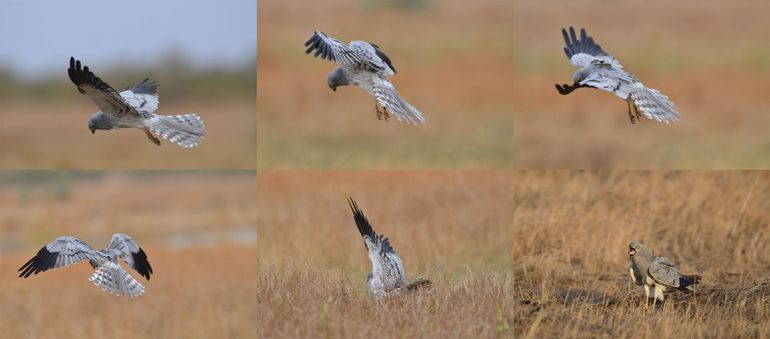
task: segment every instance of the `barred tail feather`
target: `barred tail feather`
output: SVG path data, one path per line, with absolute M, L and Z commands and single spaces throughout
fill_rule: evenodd
M 148 128 L 155 134 L 173 143 L 186 148 L 194 147 L 198 145 L 205 136 L 205 128 L 203 120 L 195 114 L 187 114 L 183 115 L 174 115 L 170 116 L 160 115 L 155 115 L 150 121 Z
M 127 272 L 120 267 L 118 263 L 108 262 L 96 268 L 96 270 L 89 279 L 93 283 L 104 291 L 119 296 L 123 294 L 132 298 L 144 294 L 144 287 Z
M 419 277 L 410 283 L 393 291 L 396 292 L 414 292 L 419 290 L 428 289 L 432 288 L 432 282 L 424 277 Z
M 394 115 L 400 121 L 404 121 L 409 124 L 417 125 L 418 122 L 424 124 L 425 120 L 422 113 L 408 103 L 398 95 L 391 83 L 385 80 L 380 80 L 373 85 L 373 94 L 378 104 L 386 109 L 390 113 Z
M 667 123 L 678 121 L 680 115 L 675 106 L 669 99 L 668 97 L 657 90 L 645 87 L 640 83 L 636 83 L 630 93 L 631 98 L 636 106 L 647 118 Z

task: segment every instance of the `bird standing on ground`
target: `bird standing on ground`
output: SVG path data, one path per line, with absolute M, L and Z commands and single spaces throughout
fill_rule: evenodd
M 561 29 L 566 46 L 564 50 L 572 65 L 579 68 L 573 75 L 574 85 L 555 85 L 560 94 L 566 95 L 579 88 L 584 87 L 596 88 L 611 92 L 626 101 L 628 105 L 628 115 L 632 124 L 641 119 L 641 113 L 648 118 L 667 123 L 677 121 L 680 115 L 677 109 L 667 96 L 656 90 L 644 86 L 637 77 L 623 70 L 623 66 L 614 58 L 608 54 L 586 34 L 585 28 L 580 30 L 580 37 L 578 41 L 574 28 L 570 27 L 568 36 L 566 29 Z M 634 110 L 633 115 L 631 111 L 632 105 Z
M 143 130 L 151 141 L 157 145 L 161 144 L 160 140 L 153 135 L 153 133 L 180 146 L 187 148 L 197 146 L 205 135 L 205 129 L 203 121 L 196 114 L 174 115 L 158 115 L 153 113 L 159 106 L 158 85 L 146 79 L 134 87 L 130 87 L 119 93 L 92 73 L 87 66 L 81 66 L 81 62 L 71 57 L 68 72 L 70 80 L 76 85 L 79 92 L 90 97 L 101 110 L 89 118 L 88 127 L 93 134 L 97 130 L 108 130 L 122 128 L 137 128 Z
M 142 285 L 120 266 L 118 258 L 122 259 L 126 264 L 148 280 L 153 271 L 145 253 L 129 236 L 122 234 L 114 234 L 111 241 L 105 250 L 95 250 L 80 239 L 70 236 L 59 237 L 39 250 L 36 256 L 32 258 L 19 269 L 21 273 L 19 277 L 27 278 L 31 275 L 51 269 L 69 266 L 87 260 L 95 270 L 89 280 L 106 292 L 120 296 L 125 295 L 132 298 L 143 294 L 145 289 Z
M 426 123 L 422 113 L 404 100 L 397 94 L 393 85 L 389 80 L 396 72 L 389 58 L 380 50 L 379 46 L 363 41 L 351 41 L 348 46 L 336 39 L 326 36 L 323 32 L 315 31 L 313 35 L 304 45 L 308 47 L 305 54 L 315 51 L 315 58 L 320 55 L 322 59 L 327 59 L 334 62 L 338 65 L 329 75 L 327 79 L 328 86 L 335 92 L 337 87 L 353 84 L 360 87 L 375 99 L 375 108 L 378 118 L 387 120 L 393 115 L 400 121 L 404 121 L 409 124 Z
M 629 245 L 629 250 L 628 252 L 631 263 L 629 269 L 629 273 L 632 280 L 636 285 L 644 286 L 645 294 L 645 308 L 648 307 L 648 299 L 653 298 L 653 307 L 657 301 L 664 302 L 664 297 L 663 293 L 668 289 L 671 288 L 690 293 L 695 291 L 694 285 L 699 283 L 701 277 L 697 275 L 687 275 L 680 273 L 672 262 L 664 258 L 655 256 L 653 252 L 638 242 L 632 241 Z
M 369 223 L 367 219 L 358 207 L 355 201 L 351 198 L 348 202 L 354 215 L 354 220 L 361 235 L 368 253 L 369 258 L 372 263 L 372 271 L 367 276 L 367 285 L 369 293 L 373 295 L 377 300 L 404 291 L 414 291 L 421 288 L 428 288 L 432 285 L 430 281 L 421 277 L 416 278 L 412 283 L 407 284 L 403 265 L 400 258 L 391 246 L 388 239 L 380 234 L 376 234 Z

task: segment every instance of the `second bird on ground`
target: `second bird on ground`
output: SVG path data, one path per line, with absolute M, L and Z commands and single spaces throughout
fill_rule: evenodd
M 400 121 L 404 121 L 409 124 L 425 123 L 425 119 L 421 112 L 400 97 L 389 79 L 396 72 L 389 58 L 380 50 L 379 46 L 363 41 L 351 41 L 348 46 L 336 39 L 326 36 L 323 32 L 315 31 L 314 35 L 304 44 L 308 47 L 305 54 L 315 51 L 314 55 L 335 62 L 338 66 L 329 75 L 327 79 L 328 86 L 335 91 L 338 86 L 355 85 L 360 87 L 376 99 L 375 108 L 378 119 L 388 120 L 393 115 Z
M 664 293 L 667 289 L 672 288 L 689 293 L 694 292 L 694 285 L 699 283 L 701 277 L 697 275 L 686 275 L 679 272 L 674 263 L 664 258 L 655 256 L 653 252 L 640 243 L 633 240 L 629 245 L 629 256 L 631 263 L 629 270 L 630 277 L 635 284 L 643 286 L 645 291 L 645 299 L 653 298 L 653 306 L 659 301 L 664 302 Z M 645 308 L 648 304 L 646 299 Z

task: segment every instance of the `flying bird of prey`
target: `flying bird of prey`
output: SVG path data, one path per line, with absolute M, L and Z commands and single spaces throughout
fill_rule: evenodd
M 644 86 L 637 77 L 623 70 L 622 65 L 594 42 L 593 38 L 587 35 L 585 29 L 581 29 L 580 39 L 577 38 L 574 28 L 570 26 L 569 33 L 563 28 L 562 32 L 566 46 L 564 50 L 572 65 L 579 68 L 573 75 L 574 85 L 563 85 L 555 84 L 559 94 L 566 95 L 579 88 L 584 87 L 596 88 L 611 92 L 626 101 L 628 105 L 628 115 L 632 124 L 641 119 L 641 113 L 648 118 L 667 123 L 677 121 L 680 115 L 677 109 L 667 96 L 656 90 Z M 630 111 L 633 105 L 634 114 Z
M 432 285 L 430 281 L 421 277 L 416 278 L 412 283 L 407 284 L 402 261 L 391 246 L 388 239 L 383 235 L 375 233 L 368 220 L 361 211 L 355 201 L 349 198 L 349 204 L 352 210 L 355 222 L 360 233 L 363 238 L 365 246 L 368 252 L 368 256 L 372 264 L 372 271 L 367 276 L 367 285 L 369 293 L 373 295 L 377 300 L 386 297 L 406 291 L 408 292 L 415 291 L 422 288 L 428 288 Z
M 348 46 L 336 39 L 330 38 L 320 31 L 315 31 L 313 35 L 304 45 L 308 47 L 305 54 L 315 51 L 315 56 L 335 62 L 338 66 L 329 75 L 327 79 L 328 86 L 335 92 L 338 87 L 352 84 L 358 86 L 375 98 L 375 108 L 378 119 L 387 121 L 393 115 L 400 121 L 404 121 L 409 124 L 426 123 L 422 113 L 399 96 L 389 78 L 396 73 L 391 61 L 380 49 L 377 45 L 363 41 L 351 41 Z
M 130 296 L 132 298 L 143 294 L 145 288 L 119 265 L 119 257 L 127 264 L 148 280 L 153 271 L 145 253 L 129 236 L 122 234 L 114 234 L 111 241 L 105 250 L 95 250 L 80 239 L 70 236 L 59 237 L 39 250 L 37 254 L 21 267 L 19 277 L 27 278 L 31 275 L 51 269 L 69 266 L 87 260 L 95 270 L 88 280 L 110 294 Z
M 154 114 L 159 104 L 158 85 L 147 78 L 136 86 L 130 87 L 119 93 L 89 70 L 88 66 L 82 67 L 80 61 L 71 57 L 68 72 L 70 80 L 76 85 L 79 92 L 89 97 L 102 110 L 89 117 L 88 127 L 93 134 L 97 130 L 108 130 L 122 128 L 135 128 L 142 129 L 150 140 L 157 145 L 161 144 L 160 140 L 153 135 L 154 134 L 182 147 L 189 148 L 198 145 L 205 135 L 205 128 L 202 119 L 195 114 L 175 115 L 162 115 Z
M 637 285 L 644 287 L 645 293 L 647 299 L 653 298 L 653 307 L 657 301 L 664 302 L 664 297 L 663 293 L 668 289 L 671 288 L 686 292 L 694 292 L 694 285 L 699 283 L 701 277 L 697 275 L 687 275 L 680 273 L 672 262 L 664 258 L 655 256 L 653 252 L 638 242 L 632 241 L 629 245 L 629 255 L 631 263 L 629 269 L 629 273 L 633 282 Z M 645 302 L 645 309 L 647 306 L 647 302 Z

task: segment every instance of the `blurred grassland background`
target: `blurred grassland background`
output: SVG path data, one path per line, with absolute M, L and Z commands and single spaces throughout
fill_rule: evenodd
M 516 0 L 513 7 L 515 141 L 515 167 L 520 168 L 730 169 L 769 168 L 770 161 L 770 98 L 767 94 L 770 87 L 770 22 L 765 18 L 770 11 L 770 2 L 759 0 L 715 1 L 665 1 L 661 0 L 599 1 L 530 1 Z M 632 126 L 626 114 L 627 104 L 610 93 L 592 89 L 581 89 L 567 96 L 559 95 L 554 87 L 555 83 L 571 83 L 574 69 L 564 55 L 561 27 L 584 27 L 602 48 L 621 62 L 626 70 L 638 76 L 644 84 L 668 95 L 678 107 L 682 115 L 680 122 L 668 125 L 646 119 Z
M 208 133 L 200 145 L 191 149 L 184 149 L 164 140 L 160 147 L 151 143 L 141 130 L 131 129 L 100 131 L 92 135 L 87 126 L 88 117 L 99 109 L 87 96 L 81 95 L 67 77 L 68 59 L 61 60 L 61 72 L 40 78 L 26 78 L 0 66 L 0 114 L 4 120 L 0 127 L 0 148 L 4 149 L 0 167 L 16 169 L 170 169 L 179 168 L 202 169 L 246 169 L 256 167 L 256 119 L 255 115 L 256 81 L 255 59 L 247 63 L 225 67 L 197 67 L 188 63 L 183 55 L 171 52 L 153 65 L 113 64 L 108 67 L 82 60 L 98 76 L 118 91 L 137 84 L 147 77 L 159 83 L 160 104 L 157 113 L 170 115 L 195 113 L 203 118 Z
M 512 92 L 512 1 L 492 0 L 470 2 L 457 0 L 437 1 L 382 1 L 333 0 L 324 2 L 306 1 L 269 1 L 260 4 L 258 39 L 258 169 L 504 169 L 512 166 L 513 121 L 510 96 Z M 390 58 L 398 73 L 391 79 L 400 95 L 423 113 L 427 121 L 426 125 L 415 127 L 395 121 L 378 121 L 375 114 L 374 100 L 358 87 L 340 87 L 335 93 L 327 86 L 326 77 L 335 64 L 306 54 L 304 44 L 316 29 L 347 44 L 352 40 L 364 40 L 377 44 Z
M 512 178 L 508 172 L 408 171 L 260 171 L 257 175 L 257 194 L 258 224 L 261 240 L 258 250 L 257 283 L 257 326 L 259 337 L 444 337 L 451 338 L 484 337 L 511 337 L 514 298 L 511 249 L 513 245 L 512 228 Z M 377 302 L 368 295 L 365 283 L 371 264 L 347 202 L 349 196 L 355 200 L 378 234 L 384 234 L 403 261 L 408 280 L 422 275 L 433 281 L 433 291 Z
M 256 270 L 256 235 L 255 176 L 253 171 L 233 172 L 205 172 L 199 171 L 83 172 L 7 171 L 0 174 L 0 280 L 0 338 L 62 337 L 159 338 L 209 338 L 224 337 L 239 338 L 255 336 Z M 148 281 L 128 269 L 147 289 L 144 295 L 134 299 L 113 296 L 101 291 L 87 280 L 92 271 L 88 263 L 44 272 L 26 279 L 18 278 L 17 269 L 57 236 L 74 235 L 98 250 L 105 248 L 114 232 L 129 234 L 145 251 L 155 272 Z
M 524 171 L 515 174 L 514 223 L 512 235 L 516 241 L 511 253 L 514 260 L 516 308 L 514 330 L 519 338 L 565 337 L 634 337 L 649 338 L 672 337 L 766 337 L 770 323 L 770 248 L 766 245 L 770 234 L 770 174 L 765 172 L 573 171 Z M 628 243 L 633 240 L 639 240 L 658 255 L 672 260 L 682 272 L 702 275 L 702 281 L 694 296 L 672 292 L 663 308 L 643 312 L 643 289 L 632 284 L 628 272 Z

